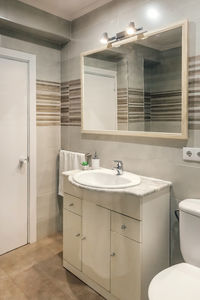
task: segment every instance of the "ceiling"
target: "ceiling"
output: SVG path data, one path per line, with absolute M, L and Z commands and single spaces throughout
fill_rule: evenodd
M 20 1 L 37 8 L 65 19 L 71 21 L 97 8 L 102 6 L 107 3 L 113 1 L 111 0 L 55 0 L 20 0 Z

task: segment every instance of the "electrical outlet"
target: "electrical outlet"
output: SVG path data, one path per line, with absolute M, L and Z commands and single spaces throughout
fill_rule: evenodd
M 196 148 L 184 147 L 183 150 L 183 160 L 192 161 L 200 162 L 200 148 Z

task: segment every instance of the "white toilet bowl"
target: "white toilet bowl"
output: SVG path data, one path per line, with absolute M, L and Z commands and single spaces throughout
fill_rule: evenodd
M 168 268 L 162 271 L 155 276 L 150 283 L 148 292 L 149 300 L 200 300 L 200 199 L 186 199 L 179 204 L 180 214 L 180 238 L 181 250 L 185 263 L 181 263 Z
M 149 300 L 200 300 L 200 268 L 194 266 L 186 263 L 182 263 L 173 266 L 164 270 L 155 276 L 151 282 L 149 288 Z

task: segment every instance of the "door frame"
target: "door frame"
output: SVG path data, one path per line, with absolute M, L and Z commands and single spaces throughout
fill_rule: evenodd
M 27 76 L 28 78 L 28 84 L 27 91 L 28 89 L 27 102 L 27 128 L 27 138 L 28 142 L 27 149 L 28 160 L 27 175 L 27 208 L 28 206 L 27 215 L 28 216 L 27 223 L 27 233 L 28 231 L 27 242 L 32 243 L 37 240 L 37 209 L 36 172 L 36 56 L 34 55 L 18 51 L 0 47 L 0 58 L 4 58 L 17 61 L 26 62 L 28 66 L 28 72 Z

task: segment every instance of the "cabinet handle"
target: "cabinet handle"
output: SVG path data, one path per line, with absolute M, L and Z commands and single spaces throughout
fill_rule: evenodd
M 114 253 L 113 251 L 110 256 L 113 257 L 116 255 L 115 251 Z
M 80 233 L 79 233 L 74 236 L 78 237 L 80 236 Z
M 85 240 L 86 238 L 87 237 L 82 237 L 81 240 Z
M 121 229 L 124 230 L 128 227 L 124 224 L 122 226 L 121 224 Z
M 75 205 L 73 204 L 75 203 L 70 203 L 69 205 L 70 207 Z

